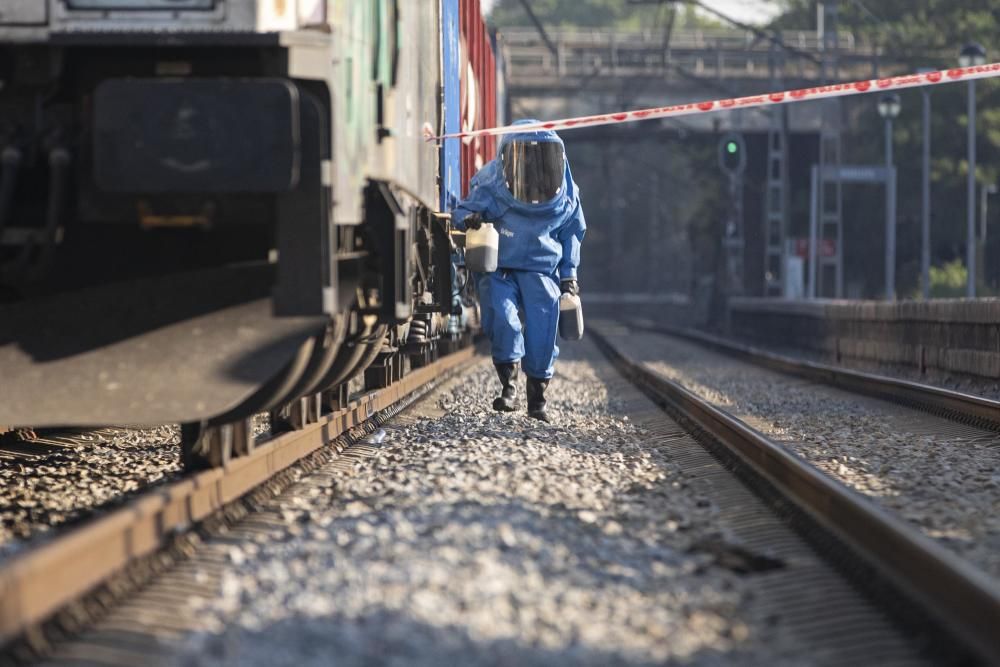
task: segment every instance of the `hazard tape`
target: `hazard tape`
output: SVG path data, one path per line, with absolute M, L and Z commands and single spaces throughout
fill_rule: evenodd
M 1000 77 L 1000 62 L 964 68 L 958 68 L 880 79 L 874 79 L 734 98 L 706 101 L 629 111 L 490 128 L 435 136 L 429 124 L 424 125 L 424 136 L 427 141 L 438 141 L 451 138 L 463 139 L 481 136 L 495 136 L 516 133 L 551 130 L 556 131 L 625 123 L 662 118 L 671 118 L 719 111 L 749 109 L 776 105 L 841 97 L 974 80 Z

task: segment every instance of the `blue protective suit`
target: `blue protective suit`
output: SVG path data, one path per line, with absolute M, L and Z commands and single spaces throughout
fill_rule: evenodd
M 586 227 L 577 187 L 573 180 L 567 159 L 561 190 L 552 200 L 536 204 L 525 203 L 515 198 L 508 189 L 499 155 L 505 145 L 513 141 L 563 142 L 554 131 L 543 131 L 504 135 L 498 145 L 498 157 L 485 165 L 471 180 L 469 195 L 453 210 L 453 223 L 459 229 L 464 229 L 464 218 L 472 213 L 480 213 L 485 220 L 494 224 L 500 236 L 498 270 L 480 277 L 479 285 L 483 327 L 491 340 L 493 360 L 498 363 L 521 362 L 526 375 L 539 379 L 551 379 L 557 356 L 559 280 L 576 278 L 581 244 Z M 518 312 L 524 315 L 523 328 Z M 536 122 L 526 119 L 518 123 Z

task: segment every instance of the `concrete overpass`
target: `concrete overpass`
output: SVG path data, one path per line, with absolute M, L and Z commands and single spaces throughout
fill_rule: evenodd
M 815 32 L 800 31 L 782 33 L 782 40 L 795 54 L 778 48 L 750 32 L 735 30 L 676 30 L 665 47 L 662 34 L 646 31 L 582 30 L 549 32 L 555 54 L 533 29 L 510 29 L 503 31 L 502 45 L 508 68 L 508 90 L 516 117 L 555 118 L 591 114 L 629 108 L 666 105 L 704 99 L 766 93 L 775 87 L 796 88 L 814 84 L 821 79 L 820 64 L 823 54 L 823 39 Z M 898 73 L 906 68 L 898 63 L 885 63 L 876 49 L 857 42 L 851 34 L 840 34 L 838 54 L 840 78 L 848 80 Z M 768 112 L 743 111 L 669 121 L 670 125 L 694 131 L 711 131 L 720 121 L 723 128 L 736 127 L 748 132 L 768 131 Z M 789 107 L 789 131 L 794 132 L 815 132 L 820 129 L 821 105 L 815 102 Z

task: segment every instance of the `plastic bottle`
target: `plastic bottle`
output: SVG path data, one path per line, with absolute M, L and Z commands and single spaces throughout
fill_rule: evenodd
M 472 271 L 480 273 L 491 273 L 497 270 L 499 242 L 499 234 L 492 223 L 483 223 L 479 229 L 468 229 L 466 233 L 465 252 L 466 267 Z
M 559 330 L 561 338 L 570 341 L 577 341 L 582 339 L 584 331 L 584 323 L 582 309 L 582 304 L 579 296 L 568 293 L 564 293 L 560 296 L 559 303 Z

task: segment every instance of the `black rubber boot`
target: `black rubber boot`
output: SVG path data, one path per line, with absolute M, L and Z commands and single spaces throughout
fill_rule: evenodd
M 548 379 L 539 379 L 527 377 L 526 391 L 527 395 L 528 411 L 528 416 L 549 423 L 552 422 L 546 411 L 546 402 L 544 393 L 549 383 Z
M 494 364 L 502 386 L 501 395 L 494 400 L 493 405 L 494 410 L 504 412 L 511 412 L 517 410 L 516 393 L 516 383 L 518 372 L 519 364 L 515 362 L 511 363 L 495 363 Z

